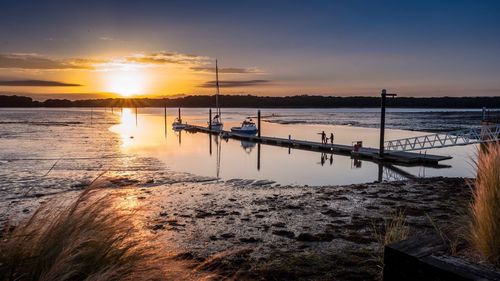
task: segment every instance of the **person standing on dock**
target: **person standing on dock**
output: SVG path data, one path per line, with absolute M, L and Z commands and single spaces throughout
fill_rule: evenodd
M 322 130 L 321 137 L 322 144 L 325 144 L 326 142 L 326 133 L 323 131 Z
M 330 141 L 333 146 L 334 140 L 334 135 L 332 132 L 330 136 Z

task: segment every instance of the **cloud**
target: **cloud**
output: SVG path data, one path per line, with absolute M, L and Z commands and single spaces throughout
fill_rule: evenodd
M 112 41 L 115 39 L 111 37 L 101 36 L 100 38 L 99 36 L 99 40 L 106 41 Z
M 64 60 L 58 60 L 45 57 L 35 54 L 0 54 L 0 68 L 24 69 L 43 70 L 54 70 L 77 69 L 93 69 L 93 67 L 88 61 L 79 59 L 72 60 L 68 59 Z
M 255 86 L 259 86 L 268 84 L 272 81 L 268 80 L 241 80 L 239 81 L 220 81 L 219 83 L 221 87 L 228 88 L 242 87 Z M 215 81 L 208 81 L 204 83 L 197 86 L 199 87 L 206 88 L 211 88 L 215 87 Z
M 219 73 L 232 74 L 258 74 L 263 72 L 257 68 L 253 67 L 251 68 L 220 68 L 218 69 Z M 215 72 L 215 67 L 191 67 L 190 69 L 195 71 L 202 72 L 209 72 L 211 73 Z
M 126 58 L 127 63 L 128 62 L 140 63 L 145 64 L 169 64 L 198 65 L 207 63 L 210 59 L 208 57 L 195 55 L 191 54 L 183 54 L 174 52 L 170 52 L 162 51 L 163 52 L 158 52 L 146 54 L 137 54 Z
M 57 87 L 78 86 L 83 86 L 79 84 L 78 84 L 59 82 L 55 81 L 39 80 L 9 80 L 7 81 L 3 80 L 5 81 L 0 81 L 0 86 L 29 86 L 50 87 Z

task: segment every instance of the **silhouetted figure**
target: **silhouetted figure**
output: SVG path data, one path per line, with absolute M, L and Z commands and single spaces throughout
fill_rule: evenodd
M 331 144 L 335 143 L 334 142 L 334 134 L 332 133 L 331 132 L 330 139 Z
M 326 138 L 326 134 L 323 130 L 321 134 L 322 144 L 325 144 L 326 140 L 325 142 Z

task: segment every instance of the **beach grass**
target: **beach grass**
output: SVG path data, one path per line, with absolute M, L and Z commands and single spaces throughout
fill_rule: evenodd
M 382 232 L 377 234 L 378 238 L 380 244 L 384 246 L 393 243 L 406 239 L 409 235 L 409 228 L 406 223 L 406 216 L 403 210 L 396 210 L 392 216 L 384 220 L 383 228 Z
M 126 207 L 119 193 L 106 192 L 101 189 L 91 187 L 84 191 L 73 201 L 64 205 L 53 200 L 44 204 L 28 219 L 3 234 L 0 243 L 0 280 L 163 280 L 162 258 L 159 251 L 141 236 L 138 227 L 134 225 L 133 217 L 135 210 Z
M 475 249 L 479 251 L 489 262 L 500 267 L 500 146 L 497 142 L 484 147 L 479 153 L 477 164 L 477 176 L 474 184 L 473 199 L 471 206 L 470 240 Z

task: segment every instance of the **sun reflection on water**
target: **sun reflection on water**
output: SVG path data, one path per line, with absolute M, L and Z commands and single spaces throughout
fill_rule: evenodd
M 131 145 L 133 143 L 134 137 L 136 130 L 136 117 L 131 108 L 124 108 L 121 114 L 120 123 L 118 126 L 122 141 L 122 147 L 127 147 Z

